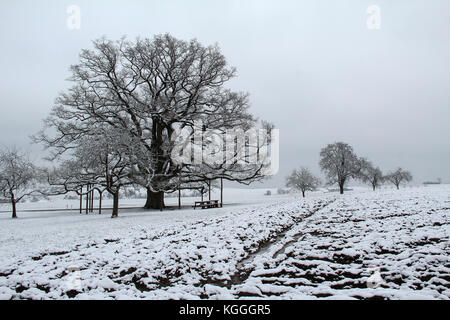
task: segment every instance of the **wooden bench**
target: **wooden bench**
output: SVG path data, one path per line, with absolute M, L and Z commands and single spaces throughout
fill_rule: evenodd
M 219 206 L 219 201 L 217 200 L 208 200 L 204 201 L 195 201 L 193 208 L 200 207 L 203 209 L 210 208 L 218 208 Z

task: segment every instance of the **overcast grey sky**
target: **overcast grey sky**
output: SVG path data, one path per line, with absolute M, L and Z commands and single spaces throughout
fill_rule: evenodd
M 168 32 L 181 39 L 196 38 L 204 44 L 218 43 L 231 65 L 237 67 L 238 77 L 230 83 L 231 88 L 250 92 L 253 113 L 259 117 L 274 122 L 281 135 L 280 158 L 280 173 L 269 184 L 281 186 L 283 179 L 294 166 L 306 165 L 318 174 L 319 151 L 325 144 L 341 141 L 351 144 L 358 155 L 367 157 L 386 171 L 401 166 L 412 171 L 416 183 L 439 177 L 450 183 L 450 0 L 357 0 L 263 1 L 259 0 L 221 1 L 129 1 L 43 1 L 3 0 L 0 4 L 0 71 L 0 145 L 17 145 L 31 152 L 35 158 L 40 156 L 41 148 L 30 144 L 28 136 L 41 128 L 43 118 L 47 116 L 58 93 L 68 87 L 69 66 L 77 62 L 80 49 L 90 47 L 92 40 L 104 35 L 115 40 L 126 34 L 130 39 Z M 81 10 L 81 29 L 69 30 L 66 25 L 68 5 L 78 5 Z M 381 10 L 381 29 L 369 30 L 366 25 L 368 5 L 377 5 Z

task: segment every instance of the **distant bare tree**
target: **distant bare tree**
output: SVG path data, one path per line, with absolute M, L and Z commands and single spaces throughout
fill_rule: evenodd
M 391 182 L 395 185 L 398 190 L 400 185 L 403 182 L 409 182 L 412 180 L 412 176 L 410 172 L 402 169 L 403 168 L 398 168 L 396 171 L 389 173 L 386 177 L 387 180 Z
M 384 182 L 385 178 L 380 168 L 378 167 L 375 168 L 371 162 L 366 160 L 367 159 L 361 159 L 361 166 L 360 177 L 363 182 L 368 183 L 371 185 L 374 191 Z
M 344 194 L 344 184 L 351 178 L 358 179 L 361 168 L 361 160 L 356 155 L 350 145 L 342 142 L 338 142 L 333 144 L 330 144 L 323 148 L 320 153 L 321 158 L 320 163 L 321 169 L 326 173 L 328 185 L 336 183 L 339 185 L 340 194 Z
M 25 197 L 37 192 L 35 189 L 38 180 L 36 176 L 37 170 L 30 160 L 16 149 L 15 148 L 0 151 L 0 194 L 11 202 L 12 208 L 12 218 L 17 218 L 16 204 L 22 200 Z
M 305 191 L 312 191 L 316 190 L 320 183 L 319 179 L 312 174 L 307 168 L 301 167 L 299 170 L 295 169 L 293 171 L 286 179 L 286 186 L 301 191 L 303 197 L 305 197 Z

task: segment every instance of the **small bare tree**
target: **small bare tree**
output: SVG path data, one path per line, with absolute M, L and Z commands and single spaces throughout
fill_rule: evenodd
M 365 159 L 361 159 L 361 164 L 360 179 L 365 183 L 369 183 L 372 187 L 374 192 L 383 182 L 384 182 L 385 178 L 380 168 L 378 167 L 374 167 L 373 164 Z
M 386 179 L 391 182 L 395 185 L 398 190 L 400 185 L 403 182 L 409 182 L 412 180 L 412 176 L 410 172 L 402 169 L 403 168 L 398 168 L 397 170 L 391 173 L 386 176 Z
M 350 145 L 342 142 L 338 142 L 333 144 L 330 144 L 323 148 L 320 153 L 321 158 L 320 163 L 320 167 L 326 174 L 329 185 L 336 183 L 339 184 L 340 194 L 344 194 L 344 186 L 347 181 L 352 178 L 359 178 L 359 174 L 361 170 L 361 160 L 356 155 Z
M 48 174 L 48 181 L 51 186 L 56 187 L 56 192 L 66 193 L 71 191 L 78 192 L 83 185 L 89 184 L 101 190 L 106 190 L 113 198 L 112 218 L 118 217 L 119 211 L 119 202 L 120 190 L 124 187 L 131 184 L 130 179 L 132 168 L 132 164 L 130 159 L 133 152 L 134 144 L 130 137 L 119 130 L 113 130 L 110 128 L 97 127 L 92 129 L 90 135 L 79 139 L 79 145 L 73 151 L 73 158 L 62 162 L 59 168 L 54 170 Z
M 320 183 L 319 179 L 312 174 L 307 168 L 301 167 L 299 170 L 295 169 L 292 172 L 286 179 L 286 186 L 301 191 L 303 197 L 305 197 L 305 191 L 312 191 L 316 190 Z
M 12 208 L 12 218 L 17 218 L 16 204 L 22 200 L 23 198 L 37 192 L 35 190 L 37 180 L 36 175 L 36 168 L 27 157 L 16 149 L 15 148 L 0 151 L 0 194 L 11 202 Z

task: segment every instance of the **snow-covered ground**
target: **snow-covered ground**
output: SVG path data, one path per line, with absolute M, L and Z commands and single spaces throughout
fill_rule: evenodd
M 298 299 L 311 298 L 344 299 L 386 298 L 391 299 L 415 298 L 450 299 L 450 242 L 449 238 L 450 206 L 450 185 L 398 189 L 385 189 L 375 192 L 360 188 L 341 196 L 334 193 L 320 192 L 310 193 L 306 199 L 285 195 L 264 196 L 265 189 L 226 190 L 226 200 L 231 204 L 221 208 L 204 210 L 187 208 L 181 210 L 149 211 L 138 209 L 122 209 L 119 219 L 110 219 L 108 213 L 81 215 L 73 211 L 47 211 L 41 212 L 19 211 L 19 219 L 11 220 L 8 212 L 0 213 L 0 299 L 59 299 L 64 298 L 87 299 L 91 298 L 108 299 L 132 298 L 137 299 L 230 299 L 245 298 Z M 58 209 L 76 207 L 77 200 L 59 200 L 54 203 L 38 203 L 39 208 Z M 142 205 L 142 200 L 122 200 L 121 205 L 130 207 Z M 37 203 L 22 204 L 22 210 L 33 209 Z M 184 198 L 183 203 L 189 206 L 195 200 Z M 171 198 L 166 202 L 176 204 L 177 198 Z

